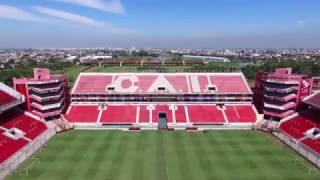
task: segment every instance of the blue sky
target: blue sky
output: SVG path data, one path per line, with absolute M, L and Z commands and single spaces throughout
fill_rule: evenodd
M 36 48 L 43 47 L 152 47 L 212 48 L 270 48 L 303 47 L 320 47 L 320 0 L 314 0 L 0 0 L 0 47 L 32 47 Z

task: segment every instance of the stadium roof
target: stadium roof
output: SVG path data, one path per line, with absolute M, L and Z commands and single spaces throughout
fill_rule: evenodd
M 253 94 L 243 74 L 241 73 L 80 73 L 72 90 L 72 94 Z

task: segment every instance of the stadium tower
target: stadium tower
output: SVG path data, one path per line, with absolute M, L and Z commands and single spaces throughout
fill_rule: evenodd
M 50 70 L 46 69 L 35 68 L 33 72 L 35 77 L 31 78 L 13 78 L 14 87 L 17 91 L 24 95 L 26 99 L 25 108 L 29 111 L 38 116 L 47 120 L 52 119 L 60 118 L 60 114 L 64 112 L 68 105 L 69 99 L 69 93 L 68 82 L 67 78 L 63 75 L 51 75 Z
M 292 68 L 278 68 L 274 73 L 262 72 L 258 72 L 256 75 L 256 81 L 254 101 L 256 106 L 259 111 L 264 114 L 265 119 L 280 121 L 279 120 L 293 114 L 300 109 L 303 104 L 301 103 L 303 99 L 310 94 L 311 90 L 312 79 L 305 75 L 292 74 Z

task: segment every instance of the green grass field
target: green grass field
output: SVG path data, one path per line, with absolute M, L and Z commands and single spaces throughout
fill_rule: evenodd
M 13 180 L 19 179 L 28 180 L 49 180 L 53 179 L 62 180 L 72 179 L 79 180 L 147 180 L 237 180 L 241 179 L 248 180 L 320 180 L 319 171 L 286 147 L 278 142 L 273 138 L 256 131 L 211 131 L 206 133 L 174 132 L 162 132 L 158 131 L 134 133 L 115 131 L 74 131 L 56 135 L 43 150 L 36 154 L 34 158 L 39 160 L 39 164 L 28 161 L 8 179 Z M 26 167 L 28 167 L 28 177 L 26 177 Z M 309 176 L 309 168 L 313 169 Z

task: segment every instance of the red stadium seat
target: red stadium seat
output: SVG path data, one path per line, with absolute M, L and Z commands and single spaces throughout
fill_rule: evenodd
M 290 136 L 296 139 L 300 139 L 300 138 L 304 137 L 304 133 L 308 130 L 316 127 L 320 127 L 320 123 L 319 118 L 317 114 L 318 113 L 311 110 L 308 110 L 291 119 L 281 123 L 279 127 L 281 130 Z
M 100 122 L 103 123 L 119 124 L 134 123 L 136 122 L 136 120 L 137 106 L 133 105 L 109 105 L 106 110 L 103 111 L 102 114 Z
M 189 105 L 191 106 L 187 106 L 190 120 L 191 123 L 202 123 L 206 124 L 215 123 L 225 123 L 225 120 L 221 111 L 217 109 L 217 106 L 213 105 Z
M 69 121 L 77 123 L 96 123 L 97 121 L 99 112 L 98 107 L 97 105 L 71 105 L 70 110 L 65 116 Z
M 178 109 L 175 111 L 176 115 L 175 113 L 176 119 L 176 123 L 187 123 L 186 113 L 185 110 L 185 106 L 179 105 L 176 107 Z
M 0 120 L 1 126 L 2 126 L 8 129 L 13 128 L 17 128 L 25 132 L 26 134 L 25 136 L 33 140 L 47 129 L 47 127 L 44 123 L 33 118 L 21 112 L 14 110 L 10 110 L 0 115 Z
M 309 138 L 306 139 L 302 141 L 301 142 L 308 147 L 314 151 L 320 154 L 320 139 L 314 139 L 316 140 Z
M 7 160 L 9 158 L 26 145 L 28 144 L 28 141 L 25 140 L 20 138 L 19 140 L 14 140 L 3 135 L 1 134 L 5 131 L 0 130 L 0 164 Z

